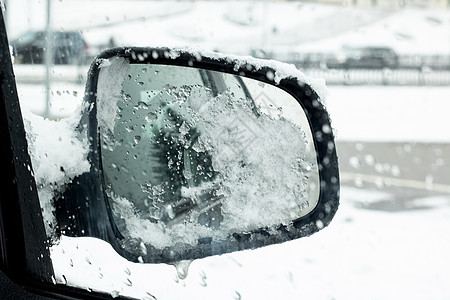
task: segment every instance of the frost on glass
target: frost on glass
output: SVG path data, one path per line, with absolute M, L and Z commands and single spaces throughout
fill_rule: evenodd
M 99 109 L 98 116 L 100 125 L 102 161 L 107 192 L 118 228 L 125 237 L 124 245 L 132 245 L 142 255 L 147 255 L 148 246 L 158 249 L 176 246 L 195 245 L 203 238 L 220 241 L 235 233 L 242 233 L 261 228 L 274 232 L 281 224 L 289 227 L 292 221 L 311 212 L 317 204 L 319 193 L 319 182 L 316 156 L 308 122 L 298 102 L 283 90 L 257 81 L 232 75 L 198 69 L 173 66 L 135 64 L 130 65 L 122 60 L 116 60 L 102 65 L 99 81 Z M 109 90 L 101 90 L 103 86 L 111 86 Z

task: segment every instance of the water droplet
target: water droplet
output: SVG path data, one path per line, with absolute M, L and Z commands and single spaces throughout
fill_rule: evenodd
M 392 175 L 396 177 L 400 176 L 401 170 L 400 172 L 400 168 L 396 165 L 392 165 L 390 170 Z
M 156 300 L 156 297 L 151 294 L 148 292 L 145 293 L 150 297 L 150 300 Z
M 142 137 L 138 135 L 134 137 L 134 142 L 136 145 L 140 142 L 141 138 Z
M 139 82 L 138 83 L 139 86 L 143 86 L 144 84 L 145 83 L 141 81 Z
M 208 286 L 207 285 L 206 280 L 207 279 L 206 275 L 204 271 L 201 271 L 199 275 L 200 275 L 200 285 L 204 287 Z
M 120 294 L 119 291 L 113 290 L 110 294 L 112 298 L 116 298 L 119 297 Z
M 294 278 L 293 273 L 289 271 L 287 275 L 288 280 L 292 283 L 294 283 Z
M 380 163 L 376 163 L 374 167 L 376 171 L 376 172 L 381 173 L 383 173 L 383 165 Z
M 147 255 L 147 248 L 145 244 L 143 244 L 145 243 L 141 241 L 140 245 L 140 249 L 142 253 L 142 254 Z
M 329 141 L 327 146 L 328 148 L 329 153 L 330 153 L 334 150 L 335 146 L 333 142 L 331 141 Z
M 444 165 L 444 160 L 441 158 L 436 159 L 436 163 L 435 161 L 436 166 L 440 166 L 439 167 Z
M 332 132 L 331 128 L 328 124 L 324 124 L 322 127 L 322 132 L 326 134 L 330 134 Z
M 175 266 L 177 273 L 179 279 L 184 280 L 187 276 L 188 275 L 189 267 L 193 260 L 183 260 L 172 264 Z
M 408 153 L 412 151 L 412 146 L 409 144 L 405 144 L 403 147 L 404 152 L 407 152 Z
M 126 284 L 126 285 L 131 287 L 132 286 L 132 282 L 128 277 L 124 283 Z
M 358 151 L 362 151 L 364 148 L 365 147 L 364 144 L 360 143 L 358 143 L 355 145 L 355 149 Z
M 242 299 L 241 294 L 237 291 L 235 291 L 233 296 L 235 300 L 241 300 Z
M 354 179 L 354 183 L 356 187 L 361 187 L 359 188 L 363 187 L 364 183 L 361 177 L 357 177 Z
M 275 76 L 273 72 L 272 71 L 268 71 L 266 74 L 266 76 L 269 80 L 273 80 Z
M 385 185 L 384 182 L 383 178 L 376 178 L 375 180 L 375 184 L 378 189 L 382 189 L 384 186 Z
M 320 220 L 317 220 L 316 223 L 316 225 L 319 230 L 323 228 L 324 227 L 324 223 Z
M 131 274 L 131 270 L 130 272 L 129 268 L 126 267 L 124 270 L 125 273 L 130 276 Z
M 364 156 L 364 161 L 365 161 L 367 165 L 372 166 L 374 165 L 375 161 L 375 159 L 373 155 L 369 154 L 368 154 Z
M 426 187 L 427 190 L 431 190 L 433 187 L 433 183 L 434 179 L 433 175 L 427 175 L 425 179 L 425 183 Z
M 360 159 L 358 157 L 354 156 L 350 158 L 349 161 L 350 166 L 351 166 L 356 169 L 360 168 L 361 164 Z
M 132 100 L 132 96 L 129 94 L 125 94 L 124 96 L 124 100 L 125 102 L 130 101 Z
M 66 285 L 67 284 L 67 280 L 65 276 L 66 275 L 62 275 L 60 281 L 63 285 Z

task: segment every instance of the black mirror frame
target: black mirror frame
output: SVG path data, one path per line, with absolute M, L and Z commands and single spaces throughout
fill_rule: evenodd
M 316 207 L 307 215 L 293 221 L 294 229 L 289 229 L 283 225 L 278 228 L 280 234 L 270 235 L 263 228 L 247 234 L 234 234 L 225 241 L 208 243 L 200 243 L 192 249 L 181 253 L 166 249 L 159 252 L 151 248 L 152 257 L 141 256 L 145 263 L 167 263 L 181 260 L 202 258 L 208 256 L 255 248 L 308 236 L 327 226 L 331 221 L 337 210 L 339 203 L 339 174 L 335 143 L 329 116 L 317 93 L 307 84 L 302 84 L 295 78 L 286 78 L 277 83 L 267 76 L 268 72 L 275 74 L 275 70 L 269 67 L 258 68 L 250 63 L 238 64 L 231 58 L 219 55 L 210 57 L 201 53 L 193 53 L 186 50 L 163 48 L 123 47 L 104 51 L 94 60 L 89 71 L 84 102 L 84 110 L 79 128 L 80 132 L 87 125 L 88 136 L 91 142 L 91 150 L 88 158 L 91 164 L 91 172 L 82 175 L 75 179 L 62 198 L 56 202 L 58 223 L 61 230 L 64 234 L 75 236 L 88 236 L 97 237 L 110 243 L 119 254 L 131 261 L 137 262 L 138 256 L 125 251 L 120 244 L 122 236 L 114 223 L 103 179 L 97 119 L 97 83 L 102 61 L 115 57 L 121 57 L 134 64 L 147 64 L 170 65 L 198 68 L 248 77 L 280 88 L 292 95 L 299 103 L 305 112 L 312 131 L 319 169 L 320 187 L 320 196 Z M 78 203 L 77 199 L 84 199 L 88 198 L 88 210 L 82 203 Z M 76 218 L 63 217 L 70 211 L 73 215 L 73 210 L 77 211 Z M 103 220 L 110 220 L 107 225 Z

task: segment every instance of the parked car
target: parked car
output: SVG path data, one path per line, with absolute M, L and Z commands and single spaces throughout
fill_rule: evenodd
M 366 68 L 370 69 L 393 68 L 398 68 L 399 58 L 395 51 L 391 47 L 373 46 L 366 46 L 362 47 L 350 46 L 344 46 L 341 52 L 336 55 L 336 57 L 328 62 L 328 67 L 343 68 Z
M 52 33 L 53 38 L 52 42 L 53 56 L 52 54 L 53 59 L 52 63 L 57 64 L 66 64 L 81 63 L 85 59 L 89 47 L 81 34 L 76 31 L 56 31 Z M 46 35 L 46 31 L 29 31 L 18 37 L 18 38 L 11 42 L 12 45 L 16 63 L 31 64 L 39 64 L 43 63 L 45 59 Z

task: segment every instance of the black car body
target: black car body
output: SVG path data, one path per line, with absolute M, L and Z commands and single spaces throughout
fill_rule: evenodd
M 344 51 L 346 54 L 346 58 L 344 64 L 345 67 L 352 68 L 396 68 L 398 64 L 398 57 L 394 50 L 388 47 L 381 47 L 370 46 L 366 47 L 344 47 Z
M 76 31 L 66 31 L 62 32 L 52 32 L 53 39 L 52 42 L 53 56 L 52 54 L 53 59 L 52 63 L 57 64 L 66 64 L 81 63 L 85 59 L 88 46 L 80 33 Z M 44 50 L 46 46 L 46 31 L 29 31 L 19 37 L 11 43 L 13 48 L 16 63 L 33 64 L 40 64 L 44 62 L 45 58 Z

